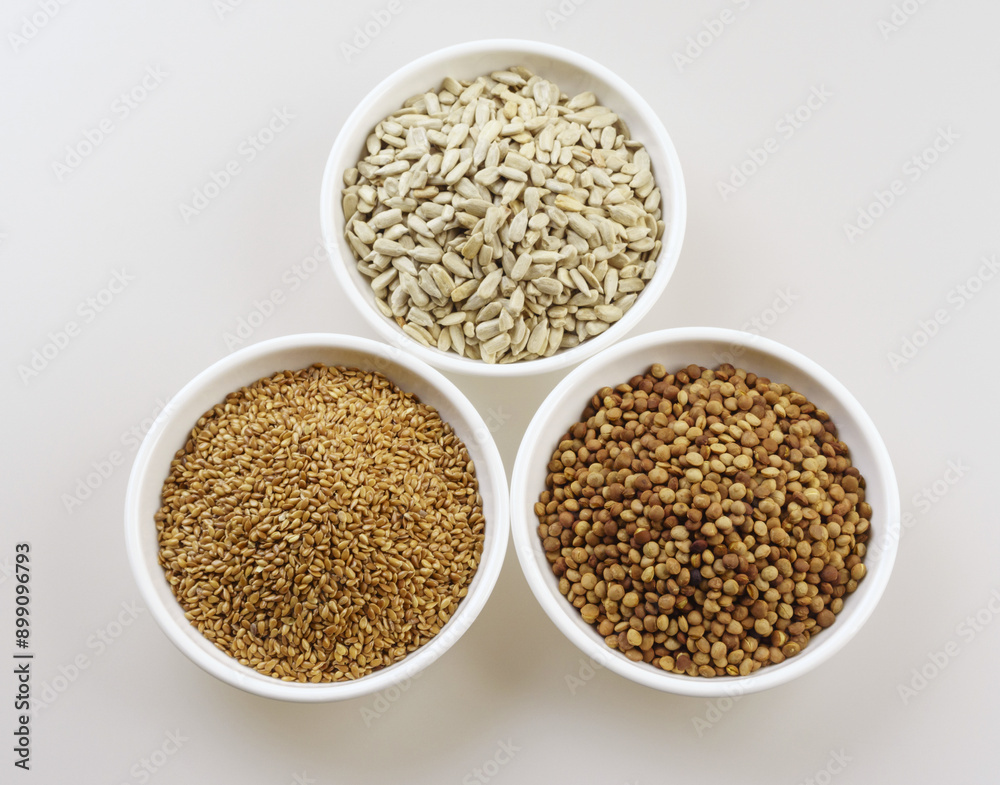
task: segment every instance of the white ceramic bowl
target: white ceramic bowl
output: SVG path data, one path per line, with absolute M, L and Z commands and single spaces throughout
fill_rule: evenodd
M 485 40 L 449 47 L 423 57 L 402 68 L 382 81 L 348 117 L 331 150 L 321 188 L 321 221 L 325 243 L 337 278 L 370 324 L 383 339 L 446 371 L 493 376 L 518 376 L 555 371 L 577 363 L 625 336 L 654 305 L 672 276 L 680 251 L 686 223 L 686 200 L 682 172 L 675 149 L 659 117 L 633 88 L 605 67 L 575 52 L 540 42 L 512 40 Z M 655 179 L 660 189 L 665 230 L 655 273 L 624 318 L 603 333 L 576 346 L 536 360 L 505 364 L 490 364 L 424 346 L 406 335 L 395 322 L 378 312 L 369 280 L 357 270 L 356 259 L 345 238 L 345 222 L 341 205 L 344 170 L 355 166 L 364 152 L 365 142 L 375 125 L 414 95 L 438 87 L 444 77 L 470 78 L 515 65 L 523 65 L 558 84 L 569 96 L 589 89 L 626 121 L 634 138 L 643 143 L 651 158 Z
M 714 328 L 677 328 L 634 337 L 594 357 L 569 373 L 544 401 L 528 427 L 518 453 L 512 477 L 511 510 L 513 536 L 518 557 L 532 591 L 552 621 L 582 651 L 607 668 L 638 683 L 666 692 L 703 697 L 729 696 L 759 691 L 784 683 L 824 663 L 856 634 L 874 610 L 887 584 L 898 544 L 900 507 L 895 476 L 887 450 L 872 421 L 849 391 L 825 370 L 801 354 L 778 343 L 744 332 Z M 646 663 L 635 663 L 608 647 L 601 636 L 558 591 L 558 584 L 542 548 L 533 507 L 544 487 L 548 461 L 561 436 L 576 422 L 593 394 L 603 386 L 615 386 L 661 362 L 670 372 L 692 363 L 713 368 L 725 361 L 791 387 L 828 412 L 838 428 L 839 437 L 850 447 L 852 461 L 866 479 L 866 499 L 873 509 L 870 550 L 879 556 L 866 559 L 867 575 L 856 592 L 845 597 L 844 605 L 834 624 L 811 640 L 803 651 L 779 664 L 767 666 L 746 676 L 706 678 L 667 673 Z
M 439 372 L 398 350 L 370 340 L 339 335 L 305 334 L 269 340 L 243 349 L 210 366 L 179 391 L 155 421 L 136 456 L 126 495 L 125 530 L 128 557 L 143 599 L 158 624 L 177 647 L 203 669 L 231 685 L 265 697 L 304 702 L 320 702 L 351 698 L 375 692 L 409 678 L 441 656 L 466 630 L 483 607 L 494 586 L 503 561 L 508 535 L 508 497 L 505 470 L 489 429 L 467 398 Z M 182 447 L 196 421 L 230 392 L 276 372 L 304 368 L 318 362 L 378 371 L 425 403 L 434 407 L 464 442 L 475 464 L 486 521 L 485 543 L 479 568 L 458 610 L 435 638 L 397 663 L 356 680 L 319 684 L 290 683 L 267 676 L 237 662 L 208 641 L 186 620 L 157 561 L 158 545 L 154 516 L 160 505 L 160 494 L 175 452 Z

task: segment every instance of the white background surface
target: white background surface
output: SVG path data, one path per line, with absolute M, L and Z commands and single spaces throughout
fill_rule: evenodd
M 508 739 L 518 749 L 491 782 L 837 782 L 987 782 L 995 778 L 999 626 L 988 603 L 999 585 L 995 511 L 998 281 L 981 281 L 970 300 L 957 291 L 998 248 L 999 8 L 991 2 L 926 2 L 896 31 L 879 26 L 894 13 L 891 2 L 785 3 L 573 3 L 547 4 L 409 3 L 354 57 L 341 48 L 384 2 L 283 5 L 248 1 L 221 16 L 209 0 L 153 9 L 127 2 L 68 3 L 30 41 L 11 42 L 40 4 L 16 0 L 0 14 L 0 261 L 3 265 L 3 508 L 0 554 L 0 659 L 13 662 L 14 542 L 32 543 L 34 691 L 49 701 L 34 715 L 32 771 L 13 769 L 13 699 L 0 699 L 0 782 L 111 783 L 471 782 Z M 511 549 L 493 597 L 471 631 L 396 700 L 303 706 L 258 699 L 214 680 L 173 649 L 145 611 L 120 629 L 121 607 L 139 599 L 122 548 L 122 507 L 136 429 L 185 382 L 228 351 L 224 337 L 276 288 L 286 299 L 248 340 L 313 330 L 370 335 L 324 265 L 291 287 L 318 238 L 318 192 L 325 159 L 341 122 L 367 91 L 397 67 L 436 48 L 478 37 L 543 39 L 593 56 L 633 84 L 659 113 L 675 141 L 687 178 L 690 216 L 685 246 L 671 285 L 639 330 L 694 324 L 741 327 L 754 317 L 771 321 L 764 333 L 811 356 L 851 388 L 879 426 L 896 464 L 906 528 L 888 593 L 867 626 L 834 660 L 792 684 L 722 705 L 651 692 L 602 670 L 571 690 L 566 676 L 581 676 L 582 656 L 552 626 L 529 593 Z M 484 415 L 504 421 L 495 434 L 509 470 L 524 426 L 556 377 L 502 384 L 456 379 Z M 202 213 L 186 223 L 178 208 L 232 158 L 243 170 Z M 781 145 L 735 194 L 724 200 L 717 185 L 772 135 Z M 52 166 L 106 117 L 114 131 L 61 181 Z M 850 241 L 843 228 L 898 178 L 905 189 L 867 231 Z M 250 162 L 239 145 L 284 107 L 295 119 Z M 18 372 L 71 319 L 80 331 L 35 377 Z M 673 57 L 726 8 L 733 14 L 720 35 L 682 68 Z M 832 95 L 789 139 L 777 127 L 816 87 Z M 947 319 L 908 361 L 894 368 L 890 357 L 940 310 Z M 67 505 L 80 483 L 116 450 L 124 461 L 80 504 Z M 150 67 L 163 69 L 163 82 L 126 116 L 116 98 L 139 84 Z M 916 181 L 907 162 L 938 139 L 947 128 L 958 137 Z M 100 313 L 86 314 L 116 270 L 132 278 Z M 175 730 L 186 740 L 150 775 L 140 768 Z M 767 311 L 783 291 L 795 302 L 776 320 Z M 11 667 L 1 666 L 0 696 L 14 695 Z M 843 770 L 828 769 L 834 753 L 850 758 Z

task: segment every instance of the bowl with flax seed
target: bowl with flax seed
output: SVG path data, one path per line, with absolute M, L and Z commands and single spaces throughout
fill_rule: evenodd
M 250 346 L 214 364 L 182 389 L 157 419 L 136 456 L 126 497 L 126 542 L 130 562 L 145 604 L 169 639 L 200 667 L 229 684 L 265 697 L 307 702 L 345 699 L 382 690 L 412 676 L 441 656 L 468 628 L 490 595 L 502 562 L 507 538 L 507 487 L 502 463 L 487 426 L 463 394 L 438 372 L 397 349 L 360 338 L 317 334 L 285 337 Z

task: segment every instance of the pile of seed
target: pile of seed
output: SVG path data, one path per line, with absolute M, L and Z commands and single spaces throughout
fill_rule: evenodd
M 535 508 L 540 521 L 539 535 L 562 592 L 611 646 L 632 660 L 648 662 L 668 672 L 709 677 L 744 675 L 797 654 L 815 634 L 832 625 L 846 598 L 865 576 L 864 558 L 870 533 L 870 507 L 865 501 L 864 482 L 827 413 L 787 386 L 725 364 L 711 370 L 693 364 L 670 375 L 661 364 L 617 387 L 601 389 L 558 445 L 549 464 L 545 490 Z
M 171 587 L 191 623 L 218 648 L 257 671 L 286 681 L 324 682 L 358 678 L 401 659 L 434 637 L 457 609 L 476 571 L 483 548 L 484 521 L 475 470 L 466 448 L 436 411 L 374 372 L 318 365 L 267 377 L 237 391 L 203 415 L 172 462 L 156 518 L 159 535 L 159 559 Z
M 625 122 L 588 91 L 569 98 L 554 84 L 520 66 L 465 82 L 446 77 L 439 90 L 415 96 L 377 125 L 367 140 L 365 157 L 344 174 L 343 208 L 347 239 L 356 256 L 360 272 L 370 278 L 379 310 L 419 343 L 490 363 L 507 363 L 547 356 L 604 332 L 628 310 L 653 274 L 663 235 L 660 200 L 647 151 L 630 134 Z

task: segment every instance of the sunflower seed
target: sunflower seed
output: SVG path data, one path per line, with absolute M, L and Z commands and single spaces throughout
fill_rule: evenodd
M 439 89 L 417 95 L 376 126 L 365 142 L 365 157 L 344 172 L 342 201 L 346 238 L 357 258 L 359 272 L 370 278 L 379 311 L 397 321 L 415 341 L 484 361 L 504 363 L 544 356 L 575 345 L 618 321 L 655 271 L 655 260 L 662 247 L 661 196 L 647 151 L 631 137 L 624 122 L 588 91 L 567 99 L 556 85 L 517 65 L 465 82 L 446 77 Z
M 376 214 L 368 223 L 371 228 L 377 230 L 384 230 L 402 221 L 402 212 L 398 209 L 389 209 Z
M 597 317 L 602 321 L 610 323 L 616 322 L 622 318 L 623 312 L 619 306 L 604 304 L 594 306 L 594 311 Z
M 511 337 L 505 332 L 495 336 L 482 344 L 482 351 L 487 354 L 495 356 L 508 348 L 511 344 Z
M 558 281 L 558 280 L 550 278 L 540 278 L 534 281 L 535 287 L 543 294 L 555 295 L 561 293 L 563 290 L 563 284 Z

